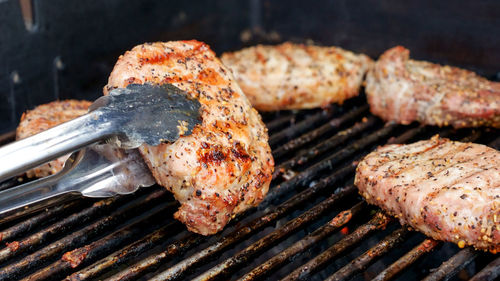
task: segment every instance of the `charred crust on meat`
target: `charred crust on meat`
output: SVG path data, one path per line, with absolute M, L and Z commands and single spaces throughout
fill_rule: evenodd
M 200 101 L 203 126 L 196 126 L 191 136 L 184 136 L 171 146 L 165 145 L 168 151 L 153 149 L 142 155 L 150 159 L 158 155 L 160 159 L 154 159 L 148 163 L 155 177 L 166 172 L 169 176 L 160 177 L 159 183 L 169 187 L 181 204 L 179 211 L 175 213 L 174 217 L 187 225 L 188 229 L 204 235 L 212 234 L 218 231 L 236 214 L 261 201 L 266 193 L 271 177 L 262 183 L 264 176 L 259 173 L 269 174 L 273 164 L 269 148 L 266 142 L 268 137 L 260 118 L 250 105 L 233 79 L 232 74 L 221 64 L 207 45 L 193 40 L 164 43 L 160 42 L 138 46 L 120 58 L 109 80 L 109 86 L 122 86 L 128 82 L 124 79 L 134 77 L 144 82 L 157 83 L 172 83 Z

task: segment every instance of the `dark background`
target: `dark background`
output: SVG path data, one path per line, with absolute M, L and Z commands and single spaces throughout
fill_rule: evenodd
M 37 105 L 57 99 L 75 98 L 92 100 L 98 97 L 118 56 L 135 45 L 145 42 L 186 39 L 196 39 L 208 42 L 217 53 L 259 43 L 274 43 L 290 40 L 297 42 L 313 42 L 324 45 L 336 45 L 358 52 L 363 52 L 375 58 L 388 48 L 400 44 L 409 48 L 414 58 L 461 66 L 476 71 L 489 78 L 497 78 L 500 68 L 500 1 L 399 1 L 395 0 L 341 1 L 256 0 L 234 1 L 229 0 L 211 1 L 98 0 L 78 1 L 56 0 L 0 0 L 0 133 L 14 129 L 22 112 Z M 20 2 L 24 4 L 24 18 L 22 11 Z

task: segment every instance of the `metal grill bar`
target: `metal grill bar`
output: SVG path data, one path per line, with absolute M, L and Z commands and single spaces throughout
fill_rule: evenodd
M 273 148 L 278 144 L 284 141 L 289 140 L 297 136 L 302 134 L 308 130 L 313 126 L 317 125 L 318 123 L 323 122 L 333 117 L 339 110 L 338 106 L 332 105 L 326 109 L 319 112 L 311 116 L 305 120 L 299 122 L 281 131 L 270 136 L 269 141 L 269 145 Z
M 489 264 L 478 273 L 469 280 L 471 281 L 476 281 L 497 280 L 497 279 L 500 275 L 500 257 L 499 257 Z
M 464 137 L 461 141 L 464 142 L 474 142 L 478 140 L 482 135 L 482 133 L 483 132 L 474 130 L 469 136 Z
M 69 203 L 61 205 L 40 213 L 19 223 L 8 228 L 0 232 L 0 240 L 8 241 L 17 237 L 35 228 L 52 222 L 59 217 L 69 212 L 74 210 L 76 207 L 81 205 L 81 201 L 74 201 Z
M 95 203 L 91 206 L 78 213 L 72 215 L 53 225 L 18 242 L 18 241 L 11 242 L 8 246 L 0 251 L 0 262 L 3 262 L 10 258 L 23 252 L 27 249 L 34 247 L 42 243 L 64 231 L 66 231 L 80 224 L 81 225 L 102 214 L 126 200 L 123 198 L 111 198 L 104 200 Z
M 148 228 L 152 223 L 154 218 L 158 219 L 159 215 L 168 211 L 177 205 L 172 202 L 167 202 L 158 205 L 146 214 L 144 218 L 139 221 L 129 225 L 103 238 L 83 247 L 77 248 L 64 254 L 61 259 L 24 279 L 25 280 L 44 280 L 58 276 L 62 276 L 62 274 L 66 273 L 75 268 L 77 268 L 81 265 L 93 260 L 115 247 L 119 247 L 136 236 L 141 233 L 143 228 Z M 171 222 L 166 225 L 179 227 L 178 223 Z
M 348 210 L 341 212 L 328 222 L 319 228 L 277 255 L 268 260 L 240 278 L 239 281 L 250 281 L 264 276 L 270 272 L 273 269 L 292 259 L 295 255 L 306 250 L 316 243 L 320 241 L 349 222 L 354 216 L 358 215 L 364 206 L 364 202 L 358 202 L 355 206 Z
M 282 116 L 280 116 L 267 123 L 266 124 L 266 128 L 267 126 L 269 132 L 272 132 L 284 126 L 288 123 L 290 124 L 293 123 L 296 117 L 294 114 L 290 113 L 289 113 Z
M 287 193 L 292 192 L 294 188 L 305 185 L 318 175 L 318 174 L 326 169 L 330 168 L 337 164 L 348 157 L 356 153 L 360 153 L 363 149 L 369 145 L 380 141 L 388 136 L 399 125 L 388 125 L 364 138 L 353 143 L 347 147 L 333 154 L 320 162 L 315 164 L 291 179 L 270 190 L 261 204 L 264 206 L 274 201 L 281 195 Z M 354 166 L 352 166 L 352 171 L 354 171 Z
M 142 253 L 147 250 L 155 246 L 157 242 L 159 242 L 164 239 L 169 235 L 171 235 L 173 230 L 177 230 L 181 223 L 172 223 L 164 226 L 140 240 L 114 253 L 79 271 L 74 273 L 66 278 L 66 280 L 79 281 L 87 280 L 96 277 L 101 274 L 106 270 L 114 266 L 117 266 L 127 261 L 131 258 Z
M 304 145 L 320 137 L 333 130 L 338 129 L 342 125 L 348 122 L 357 118 L 368 111 L 368 104 L 359 108 L 353 110 L 345 114 L 338 118 L 333 119 L 318 128 L 311 131 L 295 139 L 291 140 L 285 144 L 277 148 L 273 152 L 273 157 L 278 158 L 289 152 L 294 151 Z
M 166 278 L 163 280 L 172 280 L 180 277 L 185 274 L 190 267 L 205 261 L 210 257 L 222 251 L 234 243 L 239 241 L 250 234 L 268 225 L 305 202 L 318 192 L 319 188 L 312 192 L 309 189 L 291 198 L 291 199 L 279 206 L 273 211 L 261 217 L 256 219 L 234 231 L 213 244 L 169 268 L 162 277 Z M 339 192 L 337 196 L 345 196 L 354 193 L 356 189 L 354 187 L 350 186 Z
M 317 194 L 333 184 L 338 180 L 340 175 L 346 174 L 352 170 L 351 166 L 338 171 L 333 175 L 323 180 L 314 186 L 296 195 L 264 215 L 238 228 L 207 248 L 188 258 L 187 258 L 170 269 L 173 273 L 171 278 L 176 278 L 181 275 L 190 267 L 225 249 L 229 246 L 238 242 L 254 232 L 259 230 L 273 222 L 284 215 L 292 211 Z M 112 280 L 132 280 L 137 274 L 152 270 L 161 262 L 179 252 L 184 251 L 192 246 L 201 242 L 205 238 L 201 236 L 192 234 L 185 238 L 168 246 L 166 251 L 150 257 L 117 275 L 109 279 Z M 351 188 L 343 192 L 354 192 L 355 188 Z
M 428 134 L 438 128 L 389 125 L 381 128 L 375 117 L 361 118 L 369 108 L 366 104 L 360 107 L 351 107 L 341 115 L 343 109 L 333 106 L 325 111 L 309 111 L 299 116 L 292 113 L 279 117 L 268 123 L 269 131 L 277 130 L 296 120 L 302 120 L 271 136 L 275 146 L 297 136 L 273 151 L 274 156 L 279 158 L 293 152 L 295 156 L 278 166 L 279 172 L 275 176 L 313 161 L 317 156 L 330 151 L 335 152 L 292 178 L 273 188 L 257 210 L 262 212 L 270 203 L 283 201 L 282 195 L 310 185 L 315 178 L 323 177 L 302 192 L 257 218 L 240 226 L 234 226 L 236 221 L 255 211 L 254 209 L 238 215 L 228 235 L 219 234 L 217 241 L 178 263 L 168 270 L 158 274 L 158 279 L 163 280 L 165 272 L 174 272 L 166 278 L 176 279 L 191 271 L 197 265 L 211 260 L 281 218 L 297 210 L 306 202 L 327 190 L 340 181 L 351 177 L 357 163 L 348 159 L 359 158 L 375 145 L 384 141 L 388 143 L 403 143 L 422 133 Z M 135 217 L 132 222 L 125 218 L 107 224 L 104 218 L 92 224 L 100 229 L 94 232 L 85 227 L 27 256 L 32 261 L 17 269 L 17 274 L 9 277 L 24 276 L 37 265 L 53 263 L 25 278 L 26 280 L 56 278 L 95 261 L 95 263 L 68 276 L 66 280 L 87 280 L 99 277 L 112 267 L 121 264 L 150 249 L 157 243 L 167 240 L 172 233 L 180 234 L 172 225 L 148 227 L 149 214 L 164 204 L 160 199 L 148 203 L 138 197 L 132 202 L 128 197 L 99 212 L 82 223 L 85 224 L 120 205 L 137 201 L 137 206 L 149 208 L 138 219 L 135 213 L 129 217 Z M 199 281 L 222 277 L 241 267 L 252 258 L 267 250 L 309 223 L 315 221 L 334 205 L 330 197 L 258 241 L 251 241 L 247 247 L 198 276 Z M 340 213 L 331 221 L 295 243 L 283 252 L 258 266 L 241 278 L 241 280 L 253 280 L 268 274 L 294 256 L 326 238 L 349 220 L 344 216 L 353 215 L 362 210 L 362 202 L 348 210 Z M 107 280 L 131 280 L 150 272 L 166 261 L 205 241 L 205 237 L 190 233 L 180 239 L 168 244 L 162 252 L 150 256 L 112 276 Z M 343 251 L 366 238 L 375 230 L 384 226 L 392 219 L 378 214 L 372 220 L 379 220 L 380 226 L 365 224 L 289 275 L 285 279 L 299 271 L 298 278 L 306 278 Z M 56 207 L 0 232 L 6 240 L 11 240 L 64 215 L 68 212 Z M 377 280 L 389 280 L 441 242 L 427 239 L 380 273 Z M 350 263 L 355 267 L 344 267 L 330 278 L 347 278 L 372 262 L 390 248 L 380 246 L 379 250 L 360 256 Z M 25 244 L 21 251 L 17 251 L 4 259 L 16 258 L 20 253 L 33 250 L 59 236 L 62 230 L 78 228 L 76 222 L 70 220 L 68 224 L 61 224 L 56 232 L 46 232 L 51 226 L 38 232 L 44 234 L 32 244 Z M 457 257 L 463 250 L 446 262 L 428 278 L 442 271 L 440 278 L 450 278 L 476 257 Z M 462 141 L 491 140 L 484 130 L 472 130 Z M 477 279 L 498 274 L 498 263 L 493 262 L 476 275 Z M 327 135 L 333 135 L 307 151 L 296 151 L 301 147 Z M 463 135 L 466 130 L 449 130 L 439 131 L 441 136 L 452 136 Z M 363 133 L 367 135 L 338 151 L 338 146 Z M 131 242 L 146 230 L 148 236 L 117 251 L 121 247 Z M 351 186 L 343 189 L 344 196 L 354 193 L 356 189 Z M 80 216 L 84 212 L 97 207 L 93 206 L 79 211 L 72 216 Z M 500 137 L 488 144 L 498 149 Z M 346 124 L 351 126 L 338 134 L 335 130 Z M 125 224 L 121 230 L 108 234 L 113 228 Z M 324 179 L 325 171 L 335 169 L 334 173 Z M 10 265 L 4 264 L 3 270 L 18 265 L 21 261 Z M 397 137 L 390 137 L 401 128 L 404 132 Z M 0 250 L 0 254 L 8 248 L 16 249 L 17 243 Z M 89 237 L 80 238 L 75 236 L 85 235 L 84 229 L 89 232 Z M 445 266 L 453 259 L 456 266 Z M 66 250 L 72 250 L 54 262 Z M 94 261 L 109 253 L 113 254 L 100 260 Z M 69 260 L 76 260 L 73 267 Z M 62 245 L 60 241 L 66 241 L 68 245 Z M 36 233 L 27 238 L 38 237 Z M 341 116 L 332 119 L 337 113 Z M 75 205 L 71 211 L 79 206 Z
M 394 277 L 404 269 L 413 263 L 425 254 L 433 250 L 436 246 L 440 244 L 440 242 L 429 238 L 426 239 L 410 251 L 376 276 L 372 281 L 384 281 L 392 279 Z
M 288 222 L 283 226 L 264 237 L 233 256 L 194 279 L 198 281 L 205 280 L 211 280 L 225 276 L 234 268 L 246 262 L 251 258 L 263 250 L 268 248 L 274 245 L 291 233 L 301 228 L 316 219 L 326 211 L 331 209 L 339 200 L 356 191 L 355 186 L 350 186 L 343 190 L 348 190 L 351 192 L 344 192 L 332 195 L 328 198 L 302 214 L 298 217 Z M 169 280 L 168 270 L 154 277 L 157 280 Z
M 477 253 L 471 246 L 460 251 L 448 260 L 442 263 L 442 265 L 424 279 L 424 281 L 437 281 L 442 279 L 447 280 L 452 277 L 462 269 L 464 268 L 477 257 Z
M 410 129 L 396 137 L 391 137 L 387 140 L 387 144 L 401 144 L 407 142 L 412 139 L 416 136 L 423 133 L 426 129 L 426 128 L 422 126 Z
M 379 257 L 386 253 L 403 241 L 403 238 L 407 235 L 408 231 L 407 228 L 400 228 L 388 236 L 383 240 L 360 256 L 336 272 L 326 279 L 326 281 L 338 281 L 347 279 L 350 276 L 364 269 L 375 260 L 375 258 Z
M 304 280 L 313 273 L 317 271 L 329 261 L 350 247 L 359 242 L 372 232 L 378 229 L 383 228 L 388 224 L 391 218 L 379 212 L 367 223 L 359 227 L 353 232 L 345 237 L 317 256 L 305 264 L 301 266 L 281 280 L 283 281 L 296 280 Z
M 317 193 L 342 178 L 346 175 L 354 171 L 355 166 L 351 165 L 339 170 L 331 176 L 321 181 L 316 185 L 293 197 L 281 205 L 277 207 L 275 211 L 265 215 L 237 229 L 209 247 L 186 259 L 179 264 L 176 265 L 170 270 L 175 271 L 172 278 L 176 278 L 184 273 L 191 266 L 223 250 L 272 222 L 305 202 Z M 180 251 L 185 251 L 190 247 L 201 242 L 204 238 L 197 236 L 188 236 L 184 242 L 182 240 L 178 248 L 175 244 L 168 245 L 167 250 L 156 255 L 152 256 L 115 276 L 110 278 L 114 280 L 132 280 L 139 272 L 143 273 L 152 270 L 161 262 Z M 392 126 L 381 128 L 383 137 L 397 125 Z M 269 192 L 266 198 L 276 199 L 281 193 L 275 193 Z M 266 206 L 269 202 L 262 202 L 259 207 Z M 171 251 L 170 247 L 176 250 Z
M 102 233 L 109 228 L 117 225 L 124 220 L 137 214 L 138 211 L 145 206 L 156 203 L 166 194 L 165 190 L 161 189 L 147 196 L 142 196 L 131 202 L 124 205 L 121 210 L 115 213 L 89 225 L 43 248 L 15 263 L 2 268 L 0 272 L 0 280 L 11 280 L 24 274 L 29 270 L 60 253 L 72 247 L 77 247 L 88 241 L 92 238 Z M 122 197 L 117 197 L 106 200 L 100 201 L 101 202 L 108 202 L 116 204 Z M 29 243 L 24 243 L 24 249 L 29 247 Z M 31 241 L 31 237 L 26 240 L 24 241 Z M 59 231 L 64 232 L 64 228 Z M 12 253 L 18 253 L 13 250 Z M 86 212 L 78 213 L 79 215 Z M 39 234 L 34 234 L 35 237 Z
M 236 243 L 251 233 L 260 229 L 276 219 L 280 217 L 302 203 L 307 201 L 309 197 L 334 183 L 348 174 L 353 172 L 355 167 L 353 164 L 339 170 L 331 176 L 322 180 L 317 184 L 292 198 L 286 202 L 284 204 L 295 198 L 295 202 L 292 206 L 288 207 L 286 212 L 279 211 L 283 204 L 278 207 L 277 211 L 259 218 L 227 235 L 218 242 L 192 256 L 173 266 L 170 270 L 173 274 L 171 275 L 173 279 L 177 278 L 185 273 L 190 267 L 219 252 L 225 249 L 230 245 Z M 139 272 L 149 271 L 154 268 L 165 259 L 172 256 L 165 252 L 150 257 L 145 261 L 133 266 L 131 270 L 126 270 L 119 274 L 110 278 L 110 280 L 132 280 Z M 194 243 L 181 243 L 183 247 L 178 250 L 183 251 L 192 245 L 201 242 L 202 238 L 196 237 L 188 237 L 187 239 L 193 239 Z M 411 138 L 421 130 L 414 130 L 410 133 L 405 135 L 405 138 Z M 388 127 L 381 128 L 382 132 L 388 132 L 393 130 L 397 126 L 393 124 L 393 128 L 387 129 Z M 266 198 L 273 197 L 273 194 L 268 194 Z M 405 141 L 404 137 L 397 140 Z M 263 202 L 261 206 L 267 204 Z M 377 132 L 373 134 L 377 135 Z
M 118 281 L 135 280 L 137 277 L 154 269 L 162 262 L 171 257 L 178 254 L 195 245 L 201 242 L 203 238 L 198 235 L 192 233 L 187 236 L 167 246 L 166 250 L 158 254 L 149 257 L 114 275 L 106 279 L 106 281 Z
M 273 176 L 275 179 L 277 175 L 285 173 L 288 170 L 304 164 L 308 162 L 315 157 L 341 144 L 357 135 L 362 132 L 373 126 L 377 119 L 373 117 L 369 117 L 369 118 L 357 123 L 353 126 L 345 130 L 338 133 L 332 137 L 310 149 L 307 149 L 298 153 L 295 157 L 281 164 L 277 167 Z

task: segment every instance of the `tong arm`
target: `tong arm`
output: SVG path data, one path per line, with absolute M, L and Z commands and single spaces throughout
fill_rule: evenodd
M 94 145 L 72 154 L 66 162 L 62 171 L 57 174 L 5 190 L 0 192 L 0 223 L 5 222 L 50 206 L 72 198 L 77 198 L 76 194 L 88 197 L 107 197 L 119 194 L 130 194 L 142 186 L 152 186 L 155 182 L 149 170 L 137 150 L 122 150 L 105 144 L 103 145 Z
M 106 114 L 99 110 L 96 110 L 85 115 L 35 135 L 4 146 L 0 148 L 0 182 L 17 175 L 29 169 L 40 165 L 58 157 L 78 150 L 83 147 L 102 139 L 106 138 L 116 133 L 115 126 L 112 122 L 95 122 L 102 118 Z

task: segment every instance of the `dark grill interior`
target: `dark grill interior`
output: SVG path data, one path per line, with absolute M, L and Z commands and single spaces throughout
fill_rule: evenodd
M 264 114 L 276 160 L 276 170 L 267 199 L 258 207 L 240 215 L 220 234 L 210 237 L 204 237 L 187 232 L 183 226 L 171 218 L 177 206 L 168 192 L 159 187 L 145 188 L 133 195 L 96 201 L 88 199 L 70 202 L 22 220 L 3 225 L 0 234 L 5 245 L 0 250 L 0 280 L 10 280 L 22 278 L 29 280 L 91 280 L 95 279 L 122 280 L 148 279 L 161 280 L 183 279 L 188 280 L 236 279 L 333 280 L 387 280 L 391 279 L 408 280 L 465 280 L 474 276 L 475 280 L 491 280 L 498 275 L 500 258 L 488 253 L 474 251 L 470 248 L 460 249 L 453 244 L 438 242 L 400 225 L 374 207 L 365 204 L 352 184 L 356 161 L 379 145 L 387 143 L 406 143 L 428 138 L 437 133 L 455 140 L 471 141 L 487 144 L 498 149 L 500 144 L 499 131 L 492 129 L 460 129 L 393 125 L 384 125 L 382 121 L 370 114 L 362 96 L 343 105 L 317 110 Z

